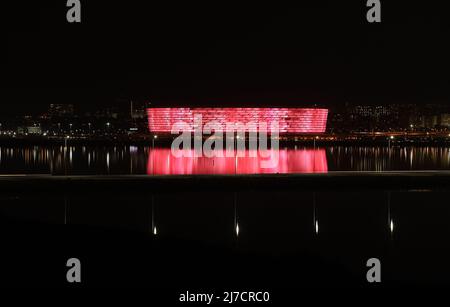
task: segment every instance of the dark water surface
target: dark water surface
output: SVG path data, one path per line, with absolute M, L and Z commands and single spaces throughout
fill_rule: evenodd
M 2 193 L 0 212 L 4 251 L 1 258 L 5 265 L 1 280 L 18 284 L 35 282 L 22 276 L 44 276 L 41 284 L 64 284 L 64 260 L 73 257 L 79 257 L 86 265 L 85 286 L 129 285 L 202 289 L 242 288 L 269 289 L 280 287 L 369 286 L 366 280 L 366 261 L 371 258 L 379 258 L 382 264 L 382 286 L 447 285 L 450 272 L 448 262 L 450 251 L 447 242 L 450 235 L 450 209 L 448 202 L 450 191 L 350 190 L 340 191 L 332 188 L 315 191 L 289 189 L 279 190 L 263 190 L 257 188 L 233 191 L 224 187 L 220 190 L 180 191 L 174 186 L 169 190 L 153 191 L 101 190 L 88 190 L 67 195 L 43 193 Z M 22 266 L 31 255 L 40 266 Z
M 226 289 L 230 291 L 270 290 L 280 287 L 361 287 L 370 286 L 366 280 L 368 258 L 379 258 L 382 264 L 382 286 L 448 285 L 450 249 L 448 243 L 450 235 L 450 191 L 445 188 L 408 190 L 396 188 L 340 190 L 332 186 L 303 189 L 292 187 L 281 189 L 263 189 L 256 187 L 236 190 L 226 186 L 214 190 L 198 187 L 195 191 L 179 190 L 175 184 L 173 188 L 160 190 L 92 189 L 67 194 L 20 190 L 6 191 L 1 194 L 0 220 L 3 249 L 0 259 L 3 266 L 0 282 L 10 285 L 35 285 L 37 279 L 28 276 L 41 276 L 40 285 L 65 285 L 66 259 L 79 257 L 84 265 L 83 286 L 143 286 L 209 290 Z M 251 173 L 260 169 L 254 160 L 216 160 L 185 158 L 177 161 L 171 158 L 166 149 L 157 149 L 152 154 L 150 148 L 126 146 L 102 148 L 69 147 L 64 163 L 64 148 L 1 148 L 1 173 L 106 174 L 154 174 Z M 280 154 L 279 172 L 327 172 L 335 170 L 353 170 L 362 171 L 450 169 L 449 150 L 445 148 L 356 148 L 333 147 L 313 150 L 301 148 L 287 150 Z
M 259 152 L 256 157 L 252 157 L 250 151 L 240 152 L 242 156 L 234 157 L 194 157 L 192 152 L 187 153 L 187 157 L 175 158 L 169 148 L 155 148 L 136 146 L 97 147 L 81 146 L 58 146 L 54 147 L 34 146 L 25 147 L 0 147 L 0 174 L 28 174 L 32 173 L 49 174 L 150 174 L 169 175 L 178 174 L 236 174 L 285 173 L 325 173 L 329 171 L 381 171 L 404 170 L 450 170 L 450 147 L 341 147 L 309 148 L 301 147 L 280 149 L 276 166 L 263 167 L 268 158 Z M 274 154 L 270 150 L 264 154 Z

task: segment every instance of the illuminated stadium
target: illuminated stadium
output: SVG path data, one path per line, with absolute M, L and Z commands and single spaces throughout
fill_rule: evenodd
M 194 131 L 195 116 L 201 115 L 202 123 L 213 122 L 219 123 L 223 127 L 223 131 L 227 131 L 227 124 L 248 123 L 255 123 L 259 128 L 264 122 L 267 126 L 270 132 L 271 122 L 278 122 L 279 134 L 302 134 L 325 133 L 328 114 L 328 109 L 316 108 L 147 108 L 149 132 L 154 133 L 170 134 L 172 129 L 176 123 L 184 122 L 189 127 L 190 131 Z

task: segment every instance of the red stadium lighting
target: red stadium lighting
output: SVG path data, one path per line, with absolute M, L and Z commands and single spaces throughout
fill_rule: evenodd
M 269 127 L 273 121 L 278 122 L 279 134 L 288 133 L 296 134 L 303 133 L 324 133 L 326 129 L 326 125 L 328 113 L 328 109 L 310 108 L 148 108 L 147 110 L 149 131 L 153 133 L 170 133 L 172 128 L 176 123 L 183 122 L 189 125 L 193 132 L 194 122 L 194 115 L 202 115 L 202 123 L 211 122 L 219 122 L 223 127 L 226 132 L 227 123 L 256 123 L 260 128 L 260 124 L 265 123 Z

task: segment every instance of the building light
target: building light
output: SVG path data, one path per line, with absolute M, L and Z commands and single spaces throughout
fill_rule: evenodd
M 328 109 L 310 108 L 147 108 L 148 121 L 148 125 L 150 132 L 154 132 L 170 133 L 174 125 L 179 122 L 187 123 L 191 130 L 194 131 L 194 115 L 201 115 L 203 122 L 217 122 L 221 124 L 224 132 L 227 132 L 227 123 L 241 123 L 245 124 L 250 123 L 255 123 L 258 127 L 263 123 L 270 127 L 272 122 L 278 122 L 279 133 L 324 133 L 326 129 L 326 125 L 328 114 Z

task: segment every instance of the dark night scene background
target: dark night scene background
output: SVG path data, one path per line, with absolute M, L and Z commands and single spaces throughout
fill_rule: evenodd
M 0 220 L 2 243 L 0 286 L 5 287 L 57 287 L 61 288 L 146 287 L 150 296 L 169 302 L 178 302 L 181 293 L 213 293 L 222 300 L 226 291 L 268 292 L 271 302 L 289 301 L 309 288 L 418 288 L 448 285 L 450 250 L 446 243 L 450 230 L 448 200 L 450 193 L 450 71 L 449 18 L 446 9 L 436 2 L 381 1 L 381 23 L 368 23 L 366 1 L 299 1 L 295 3 L 251 2 L 81 1 L 81 23 L 68 23 L 66 1 L 11 2 L 2 6 L 1 28 L 0 113 Z M 174 119 L 188 119 L 196 110 L 206 117 L 242 119 L 258 115 L 279 119 L 289 127 L 279 135 L 279 163 L 275 168 L 260 168 L 261 158 L 233 157 L 173 157 L 170 147 L 176 136 L 166 129 Z M 69 258 L 80 259 L 82 282 L 69 283 L 66 278 Z M 381 282 L 369 282 L 367 261 L 373 257 L 381 261 Z M 39 265 L 28 267 L 30 254 Z

